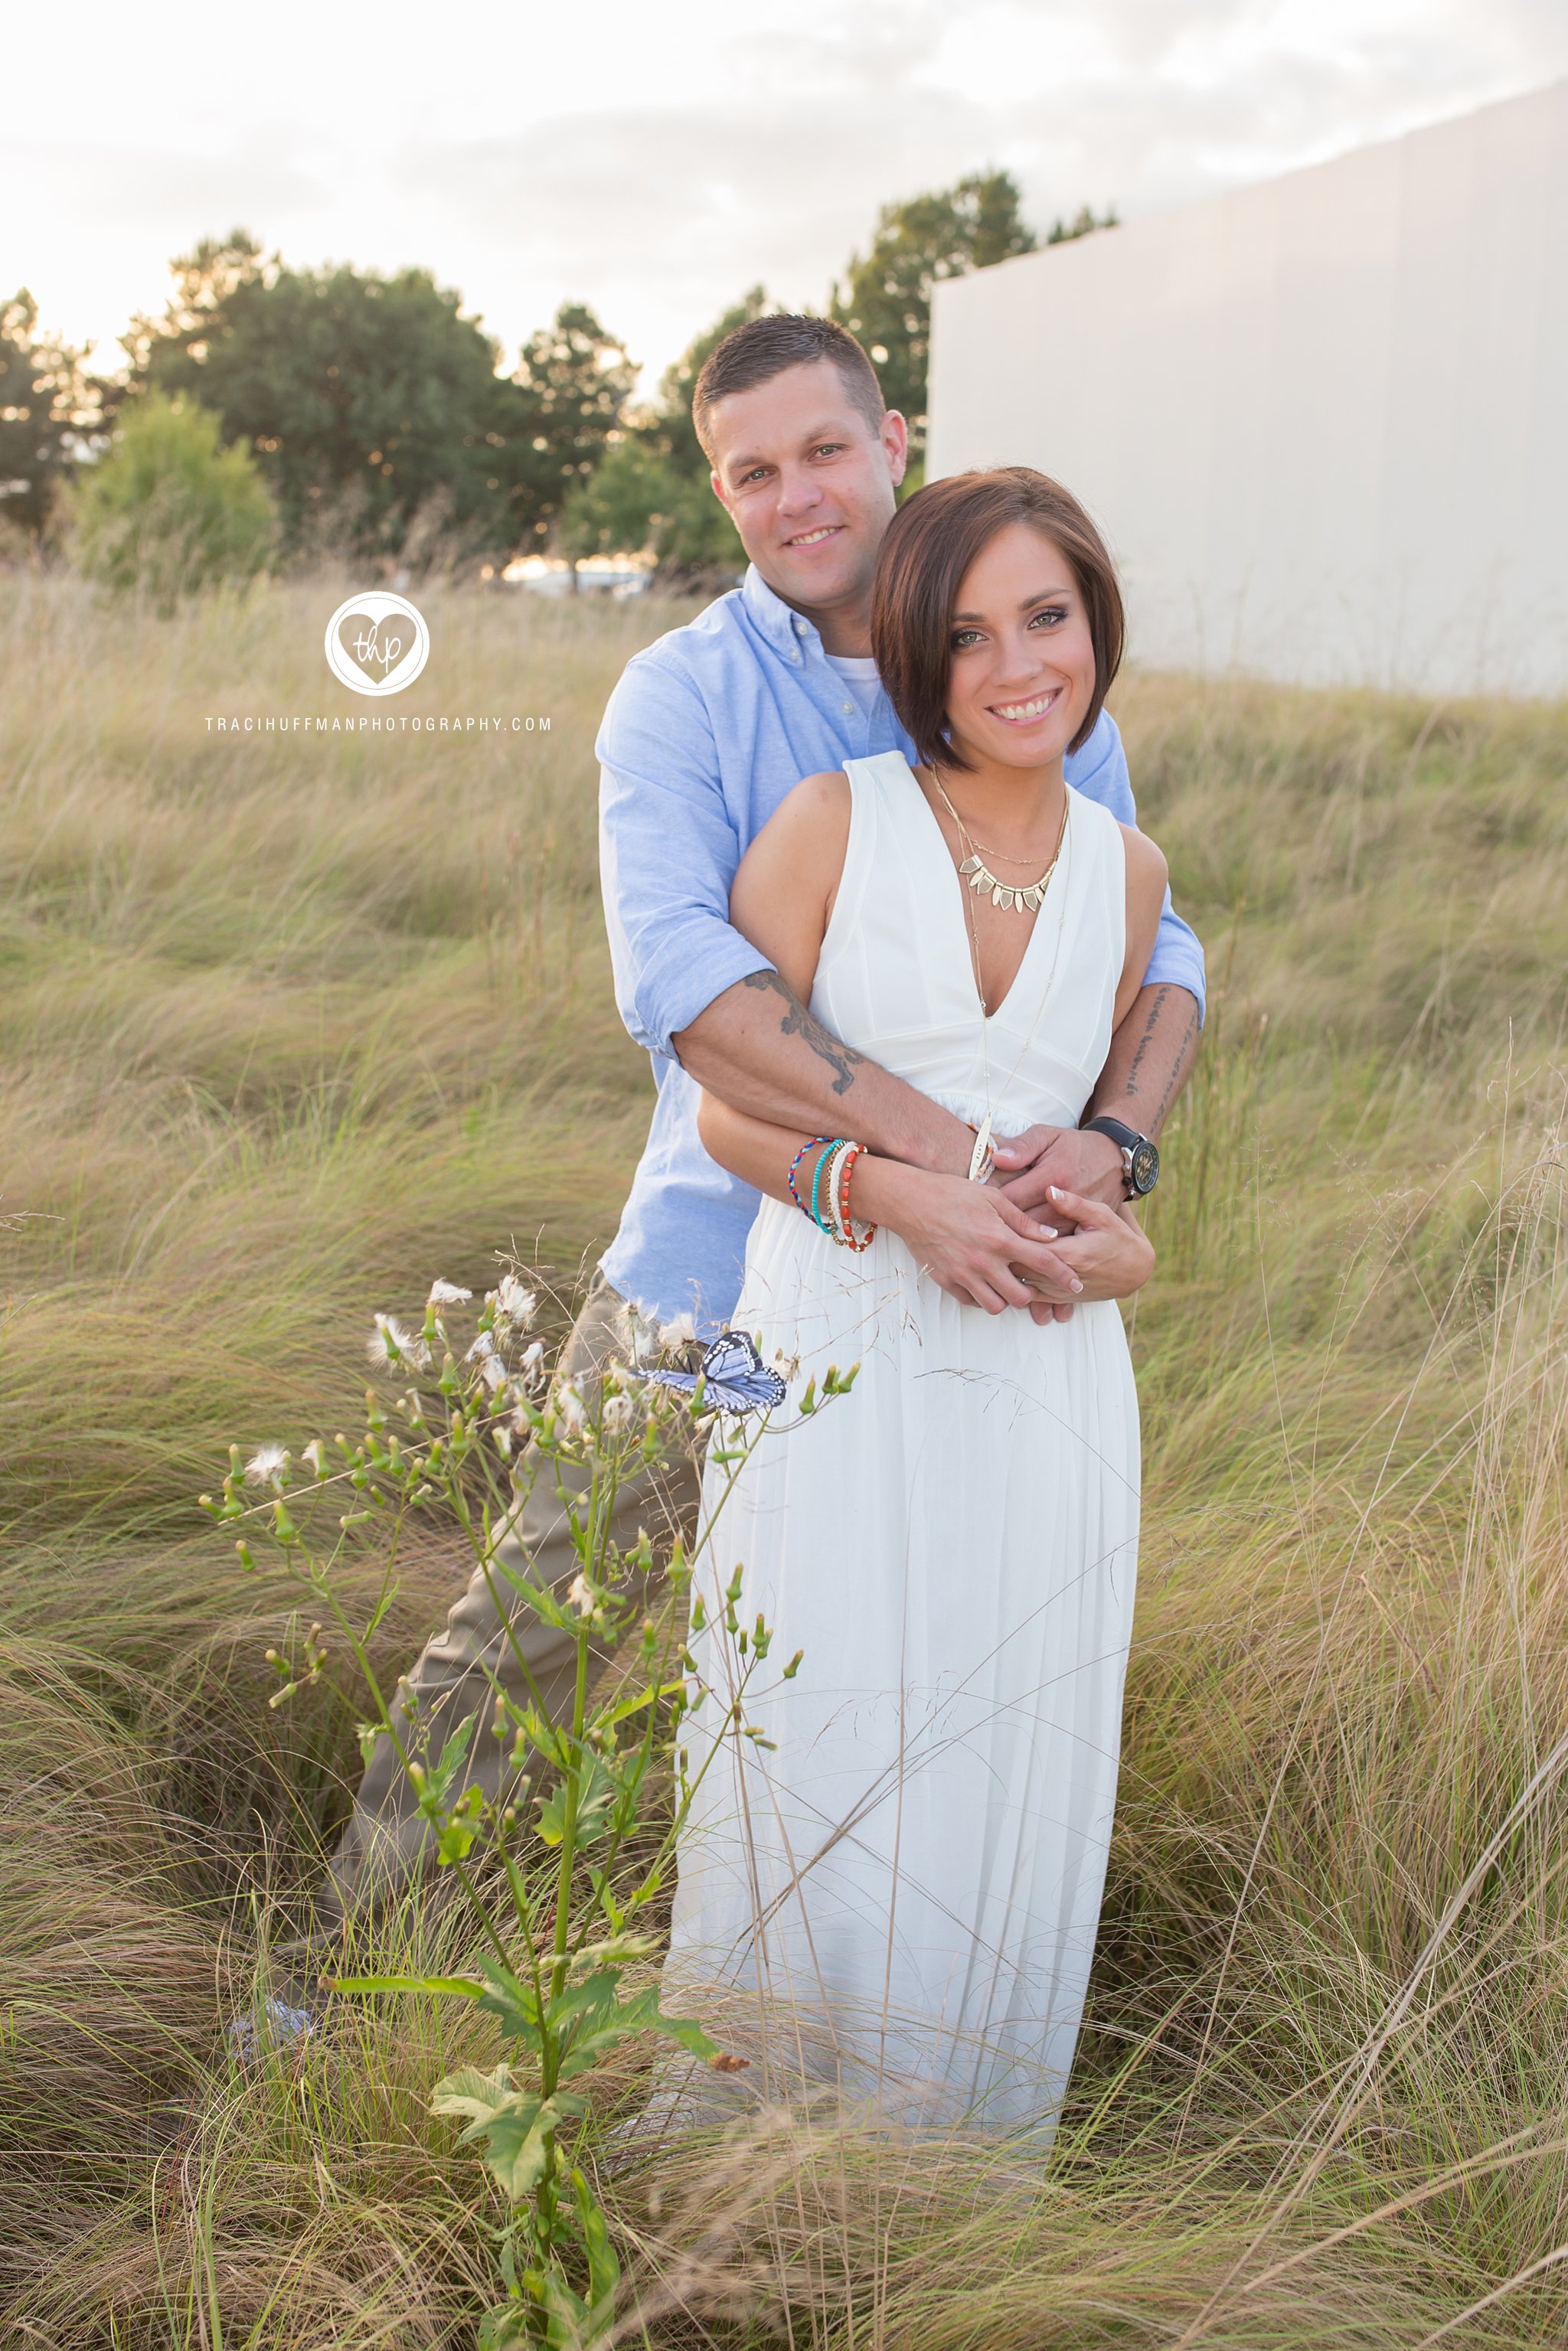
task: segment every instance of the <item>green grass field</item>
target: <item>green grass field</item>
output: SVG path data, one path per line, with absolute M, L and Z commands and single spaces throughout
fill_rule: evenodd
M 602 2183 L 635 2283 L 625 2341 L 848 2346 L 1510 2346 L 1561 2341 L 1568 2325 L 1568 1932 L 1563 1770 L 1568 1767 L 1568 1372 L 1561 1134 L 1568 934 L 1568 711 L 1312 695 L 1131 675 L 1115 695 L 1144 815 L 1209 952 L 1213 1013 L 1150 1220 L 1162 1263 L 1132 1318 L 1145 1427 L 1145 1532 L 1121 1807 L 1091 2013 L 1067 2121 L 1045 2176 L 973 2142 L 905 2147 L 781 2120 L 734 2145 L 699 2137 Z M 430 592 L 436 659 L 399 711 L 549 715 L 549 734 L 381 738 L 217 734 L 207 716 L 342 711 L 319 651 L 330 580 L 154 617 L 14 575 L 0 581 L 0 2150 L 5 2341 L 216 2351 L 467 2346 L 490 2292 L 484 2176 L 423 2101 L 465 2045 L 447 2011 L 383 2001 L 293 2068 L 232 2069 L 222 2029 L 344 1807 L 358 1754 L 346 1716 L 266 1705 L 284 1592 L 242 1574 L 193 1506 L 235 1440 L 298 1439 L 357 1410 L 371 1311 L 417 1307 L 434 1274 L 482 1287 L 507 1248 L 547 1268 L 560 1317 L 619 1208 L 652 1089 L 611 1005 L 594 861 L 592 731 L 619 664 L 675 611 Z M 441 1615 L 455 1563 L 435 1544 L 412 1557 L 381 1651 L 393 1670 Z M 438 1952 L 451 1917 L 428 1897 L 383 1930 L 401 1948 Z

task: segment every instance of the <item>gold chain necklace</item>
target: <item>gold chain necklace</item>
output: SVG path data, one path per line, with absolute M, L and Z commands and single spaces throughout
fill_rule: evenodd
M 988 1047 L 991 1015 L 988 1013 L 983 987 L 978 935 L 967 895 L 963 904 L 980 1015 L 981 1052 L 987 1108 L 983 1121 L 977 1133 L 968 1171 L 969 1181 L 988 1182 L 994 1163 L 992 1138 L 995 1105 Z M 1038 1006 L 1001 1091 L 1006 1093 L 1032 1040 L 1040 1018 L 1052 994 L 1065 924 L 1065 910 L 1057 928 L 1050 967 Z M 1056 856 L 1044 880 L 1048 883 L 1065 850 L 1070 857 L 1065 881 L 1071 881 L 1071 836 L 1067 826 L 1071 805 L 1069 798 Z
M 929 768 L 934 785 L 959 832 L 961 844 L 967 852 L 958 867 L 960 876 L 975 893 L 989 890 L 993 905 L 1002 910 L 1038 913 L 1061 855 L 1067 821 L 1067 806 L 1064 794 L 1063 814 L 1054 853 L 1048 867 L 1035 883 L 1019 887 L 1000 881 L 984 862 L 978 847 L 943 787 L 935 767 Z M 1003 862 L 1024 862 L 1021 859 L 1009 858 L 1006 853 L 987 850 L 985 856 L 999 856 Z

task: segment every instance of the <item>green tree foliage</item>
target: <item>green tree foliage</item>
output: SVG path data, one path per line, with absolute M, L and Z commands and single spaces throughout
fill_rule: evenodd
M 1071 221 L 1059 217 L 1054 221 L 1045 239 L 1045 244 L 1050 246 L 1078 239 L 1100 230 L 1110 229 L 1120 225 L 1119 215 L 1113 205 L 1102 215 L 1097 215 L 1091 206 L 1083 205 Z
M 641 434 L 621 434 L 591 474 L 573 484 L 564 503 L 555 541 L 559 552 L 575 561 L 595 555 L 640 554 L 654 549 L 667 522 L 666 510 L 683 487 L 665 457 Z
M 591 310 L 580 304 L 561 307 L 552 326 L 535 334 L 522 350 L 518 371 L 502 397 L 516 393 L 518 422 L 513 428 L 515 506 L 529 534 L 543 538 L 570 496 L 584 486 L 607 453 L 637 373 L 622 345 L 604 330 Z
M 37 332 L 37 307 L 31 294 L 25 288 L 0 305 L 0 514 L 36 538 L 43 534 L 78 446 L 98 420 L 82 371 L 82 353 Z
M 630 421 L 594 474 L 578 486 L 563 514 L 557 543 L 573 559 L 601 552 L 653 552 L 665 583 L 705 581 L 736 574 L 745 559 L 733 524 L 710 487 L 710 465 L 695 434 L 690 411 L 697 376 L 706 357 L 728 333 L 770 308 L 764 287 L 758 284 L 724 312 L 664 371 L 654 407 Z
M 923 446 L 925 425 L 931 291 L 935 283 L 1036 248 L 1036 237 L 1021 217 L 1019 190 L 1009 173 L 1001 171 L 969 175 L 946 191 L 934 192 L 883 207 L 869 251 L 852 257 L 845 284 L 835 287 L 830 311 L 863 343 L 879 372 L 887 403 L 905 415 L 915 452 Z
M 967 176 L 950 188 L 883 207 L 868 254 L 852 257 L 845 285 L 835 287 L 830 313 L 858 336 L 877 367 L 887 404 L 904 413 L 910 426 L 912 454 L 918 460 L 925 434 L 931 290 L 935 283 L 1036 249 L 1036 237 L 1021 216 L 1019 190 L 1009 173 L 1000 171 Z M 1045 242 L 1055 245 L 1118 224 L 1113 208 L 1100 218 L 1084 206 L 1071 222 L 1055 221 Z
M 109 451 L 78 482 L 74 503 L 75 550 L 79 569 L 118 590 L 144 590 L 167 608 L 179 594 L 214 582 L 248 579 L 265 568 L 276 539 L 274 502 L 246 443 L 221 446 L 218 418 L 194 402 L 151 392 L 126 405 Z
M 219 415 L 225 438 L 248 437 L 277 500 L 286 543 L 292 548 L 326 535 L 357 548 L 402 549 L 417 518 L 437 517 L 463 546 L 507 550 L 548 530 L 567 488 L 602 447 L 631 383 L 625 354 L 586 309 L 570 306 L 528 347 L 517 379 L 497 375 L 498 347 L 425 270 L 407 269 L 389 278 L 347 267 L 292 271 L 237 229 L 222 245 L 210 239 L 173 265 L 175 289 L 162 320 L 137 319 L 126 339 L 131 389 L 189 394 Z
M 707 485 L 711 469 L 692 422 L 692 403 L 699 371 L 716 346 L 735 329 L 772 309 L 762 284 L 751 287 L 690 343 L 681 356 L 667 368 L 661 381 L 653 423 L 660 444 L 678 474 Z M 708 493 L 727 530 L 729 525 Z

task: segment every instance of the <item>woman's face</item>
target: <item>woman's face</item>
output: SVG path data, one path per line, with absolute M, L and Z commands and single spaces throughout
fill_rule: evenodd
M 953 742 L 970 760 L 1033 768 L 1060 758 L 1082 723 L 1094 691 L 1095 668 L 1091 632 L 1073 569 L 1051 538 L 1027 523 L 1007 526 L 991 539 L 961 581 L 950 636 L 952 657 L 946 711 Z

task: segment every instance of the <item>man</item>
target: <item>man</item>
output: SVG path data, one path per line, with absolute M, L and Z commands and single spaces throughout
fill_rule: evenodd
M 697 380 L 693 420 L 750 563 L 744 584 L 632 659 L 612 697 L 601 732 L 602 879 L 619 1007 L 631 1034 L 651 1052 L 658 1095 L 650 1135 L 622 1220 L 568 1343 L 562 1368 L 584 1375 L 624 1346 L 624 1307 L 662 1326 L 689 1315 L 699 1335 L 722 1327 L 737 1296 L 756 1196 L 706 1157 L 695 1129 L 700 1091 L 810 1133 L 849 1133 L 874 1149 L 935 1170 L 967 1173 L 975 1140 L 967 1125 L 830 1035 L 727 920 L 729 888 L 743 852 L 799 778 L 879 751 L 910 751 L 876 678 L 869 634 L 872 575 L 907 457 L 904 420 L 883 407 L 874 369 L 854 338 L 828 319 L 777 315 L 747 322 L 714 350 Z M 1145 986 L 1116 1033 L 1091 1111 L 1139 1138 L 1156 1136 L 1190 1067 L 1203 1010 L 1202 949 L 1167 904 Z M 490 1578 L 481 1570 L 411 1672 L 402 1701 L 412 1735 L 424 1740 L 489 1708 L 494 1680 L 517 1677 Z M 423 1851 L 425 1829 L 389 1740 L 379 1744 L 333 1868 L 339 1900 L 349 1906 L 410 1866 Z M 1125 1196 L 1129 1136 L 1034 1128 L 998 1150 L 1006 1191 L 1021 1211 L 1038 1207 L 1053 1183 L 1111 1201 Z M 1134 820 L 1126 764 L 1114 722 L 1104 714 L 1066 771 L 1075 788 Z M 578 1571 L 561 1512 L 540 1493 L 519 1510 L 517 1537 L 539 1582 L 552 1585 Z M 552 1708 L 568 1694 L 571 1646 L 522 1609 L 516 1628 L 538 1691 Z M 622 1488 L 621 1533 L 657 1509 L 674 1523 L 691 1510 L 697 1469 L 688 1461 L 659 1485 Z M 493 1743 L 480 1740 L 473 1775 L 497 1794 L 507 1769 Z M 963 1295 L 957 1267 L 931 1262 L 933 1276 Z

